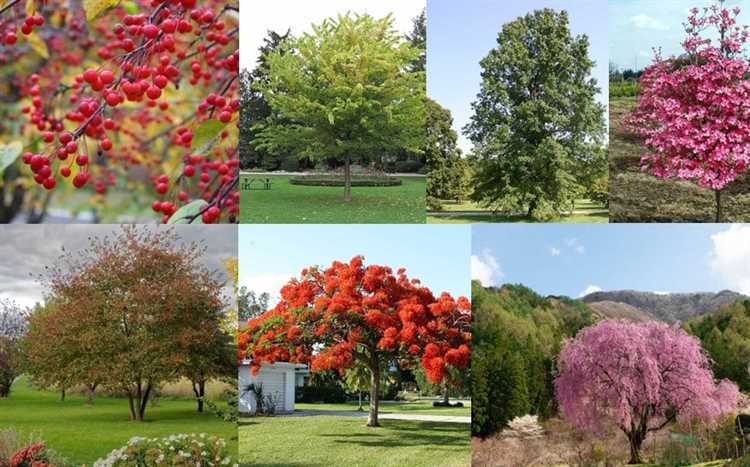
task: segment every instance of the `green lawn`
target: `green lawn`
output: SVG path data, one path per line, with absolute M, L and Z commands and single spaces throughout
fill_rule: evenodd
M 426 183 L 424 177 L 401 177 L 403 185 L 392 187 L 352 187 L 352 200 L 349 204 L 343 201 L 343 187 L 314 187 L 289 184 L 289 176 L 269 176 L 272 180 L 272 190 L 246 190 L 241 192 L 241 223 L 252 223 L 256 224 L 271 223 L 285 224 L 334 223 L 348 224 L 393 223 L 425 223 L 425 193 Z
M 461 408 L 452 407 L 448 408 L 437 408 L 432 406 L 432 401 L 422 400 L 421 401 L 405 402 L 380 401 L 380 413 L 401 413 L 421 415 L 471 416 L 471 403 L 464 402 L 465 406 Z M 357 410 L 358 405 L 355 401 L 350 403 L 332 404 L 323 404 L 299 403 L 295 404 L 295 410 L 337 410 L 346 411 Z M 367 410 L 367 401 L 363 401 L 364 410 Z
M 469 424 L 421 422 L 394 420 L 382 420 L 380 428 L 367 428 L 363 418 L 332 416 L 311 416 L 307 417 L 277 417 L 244 419 L 240 422 L 239 435 L 240 461 L 242 465 L 265 466 L 306 466 L 310 467 L 335 465 L 363 467 L 375 466 L 444 467 L 470 466 L 471 462 Z
M 464 212 L 468 214 L 447 217 L 427 215 L 427 223 L 438 224 L 492 223 L 525 223 L 534 222 L 522 216 L 503 215 L 491 216 L 470 214 L 473 211 L 486 213 L 487 209 L 476 203 L 469 201 L 461 202 L 443 201 L 443 212 Z M 558 217 L 544 222 L 565 223 L 609 223 L 609 214 L 596 212 L 606 208 L 602 205 L 587 199 L 580 199 L 575 202 L 575 214 Z
M 25 379 L 21 378 L 14 384 L 10 398 L 0 400 L 0 429 L 12 428 L 19 432 L 23 438 L 34 434 L 44 440 L 46 444 L 75 464 L 91 464 L 111 451 L 124 445 L 134 436 L 149 437 L 159 437 L 181 433 L 205 433 L 222 437 L 227 440 L 229 448 L 233 451 L 237 448 L 236 425 L 224 421 L 210 413 L 198 414 L 194 400 L 158 400 L 157 405 L 148 408 L 145 422 L 129 421 L 128 400 L 113 398 L 98 397 L 93 406 L 86 406 L 82 396 L 68 395 L 65 402 L 60 402 L 59 393 L 39 391 L 28 386 Z

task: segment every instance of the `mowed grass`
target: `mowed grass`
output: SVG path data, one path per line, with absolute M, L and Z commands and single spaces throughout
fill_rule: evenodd
M 226 422 L 209 412 L 197 413 L 195 400 L 185 399 L 159 399 L 155 406 L 147 407 L 146 422 L 129 421 L 128 400 L 108 397 L 97 397 L 93 406 L 86 405 L 84 396 L 68 395 L 63 403 L 58 392 L 40 391 L 29 386 L 26 378 L 20 378 L 13 386 L 11 396 L 6 399 L 0 399 L 0 429 L 12 428 L 19 432 L 21 439 L 34 435 L 42 439 L 47 445 L 76 465 L 90 465 L 96 460 L 105 456 L 112 450 L 124 446 L 131 437 L 160 437 L 182 433 L 205 433 L 221 437 L 227 441 L 231 453 L 236 453 L 237 445 L 236 424 Z
M 366 419 L 362 418 L 335 416 L 310 416 L 306 417 L 282 417 L 241 419 L 239 430 L 239 453 L 241 465 L 266 466 L 299 466 L 320 467 L 334 465 L 358 467 L 462 467 L 471 465 L 470 428 L 468 424 L 389 420 L 381 420 L 381 427 L 371 428 L 365 426 Z
M 640 159 L 647 151 L 640 138 L 629 133 L 623 129 L 622 121 L 637 105 L 636 97 L 610 99 L 610 145 L 609 149 L 610 165 L 610 217 L 612 222 L 715 222 L 715 196 L 713 191 L 702 188 L 693 182 L 674 179 L 664 180 L 642 172 L 640 168 Z M 726 187 L 722 196 L 723 222 L 750 222 L 750 174 L 747 174 Z
M 314 187 L 293 185 L 289 183 L 290 176 L 265 176 L 261 178 L 270 178 L 272 182 L 272 190 L 246 190 L 241 192 L 241 223 L 261 224 L 270 223 L 280 224 L 331 223 L 345 224 L 398 223 L 425 223 L 425 197 L 426 183 L 424 177 L 401 177 L 402 185 L 391 187 L 352 187 L 352 201 L 348 203 L 343 201 L 343 187 Z
M 523 216 L 501 215 L 492 216 L 482 215 L 472 215 L 471 211 L 483 212 L 488 210 L 476 203 L 470 201 L 459 203 L 447 201 L 443 204 L 444 212 L 466 212 L 466 214 L 451 216 L 436 216 L 428 214 L 427 223 L 436 224 L 494 223 L 531 223 L 536 222 Z M 602 205 L 587 199 L 580 199 L 575 202 L 574 214 L 561 216 L 545 222 L 564 223 L 609 223 L 609 217 L 608 213 L 596 212 L 607 208 Z
M 406 402 L 380 401 L 380 413 L 392 413 L 422 415 L 471 416 L 471 403 L 463 401 L 465 407 L 444 407 L 446 408 L 433 407 L 432 401 L 425 400 Z M 295 403 L 295 410 L 322 410 L 355 411 L 358 409 L 358 402 L 348 402 L 350 403 L 331 404 Z M 364 411 L 368 410 L 368 402 L 364 399 L 363 404 Z

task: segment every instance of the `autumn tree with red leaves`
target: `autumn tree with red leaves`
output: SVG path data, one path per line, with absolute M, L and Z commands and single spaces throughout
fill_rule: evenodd
M 263 363 L 282 361 L 310 364 L 312 371 L 338 370 L 341 374 L 356 365 L 362 365 L 370 371 L 370 405 L 367 426 L 378 426 L 380 369 L 396 361 L 402 368 L 421 364 L 430 382 L 439 383 L 448 378 L 449 367 L 465 368 L 470 364 L 471 344 L 471 304 L 464 296 L 456 299 L 446 292 L 437 297 L 417 279 L 410 279 L 402 267 L 394 273 L 390 266 L 364 265 L 364 257 L 357 256 L 347 263 L 335 261 L 325 270 L 315 267 L 302 270 L 299 278 L 290 280 L 281 290 L 281 301 L 271 310 L 249 321 L 239 340 L 239 358 L 250 361 L 251 372 L 257 373 Z
M 232 364 L 221 364 L 234 359 L 233 337 L 222 328 L 228 305 L 218 271 L 209 269 L 201 263 L 206 246 L 193 242 L 181 242 L 174 230 L 125 227 L 114 236 L 93 238 L 86 250 L 65 253 L 42 280 L 47 292 L 45 299 L 48 306 L 32 315 L 26 339 L 28 360 L 31 374 L 58 385 L 95 384 L 126 395 L 129 400 L 131 419 L 143 421 L 149 401 L 160 384 L 185 377 L 199 386 L 209 378 L 219 376 L 222 367 L 226 369 L 224 375 L 237 373 Z

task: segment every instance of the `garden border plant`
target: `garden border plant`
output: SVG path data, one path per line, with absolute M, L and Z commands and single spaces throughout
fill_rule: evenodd
M 336 176 L 308 175 L 310 176 L 303 176 L 289 179 L 289 184 L 305 186 L 345 187 L 347 182 L 345 178 Z M 402 180 L 396 177 L 388 176 L 356 176 L 351 176 L 349 183 L 351 187 L 389 187 L 402 185 Z

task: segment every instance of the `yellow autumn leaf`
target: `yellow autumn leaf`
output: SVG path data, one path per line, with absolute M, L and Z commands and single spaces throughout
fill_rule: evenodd
M 40 56 L 45 59 L 49 59 L 49 53 L 48 48 L 44 40 L 40 38 L 37 34 L 33 33 L 25 37 L 27 41 L 33 50 Z
M 35 0 L 27 0 L 25 6 L 25 12 L 27 16 L 32 16 L 34 15 L 36 11 L 35 4 Z
M 120 0 L 83 0 L 83 7 L 86 14 L 86 18 L 88 22 L 91 22 L 103 15 L 106 11 L 116 6 L 120 3 Z

